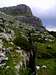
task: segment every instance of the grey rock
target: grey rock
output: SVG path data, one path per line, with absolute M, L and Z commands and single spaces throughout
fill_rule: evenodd
M 31 10 L 27 5 L 21 4 L 20 5 L 9 7 L 0 8 L 0 11 L 4 12 L 9 15 L 17 16 L 20 15 L 31 16 L 32 14 Z

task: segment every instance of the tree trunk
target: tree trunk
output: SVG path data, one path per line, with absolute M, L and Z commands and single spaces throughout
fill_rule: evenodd
M 36 75 L 36 67 L 35 63 L 36 51 L 34 44 L 31 38 L 31 34 L 30 33 L 28 34 L 29 38 L 28 41 L 29 39 L 29 45 L 30 43 L 31 47 L 29 51 L 30 56 L 29 57 L 28 68 L 30 68 L 31 72 L 31 75 Z M 30 74 L 29 73 L 29 75 L 30 75 Z

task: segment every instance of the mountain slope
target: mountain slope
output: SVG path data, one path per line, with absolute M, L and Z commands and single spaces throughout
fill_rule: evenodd
M 1 12 L 0 13 L 0 58 L 1 56 L 0 61 L 1 73 L 5 71 L 7 74 L 7 75 L 12 73 L 12 72 L 16 75 L 18 75 L 18 72 L 19 68 L 22 67 L 23 63 L 25 67 L 29 62 L 29 54 L 33 52 L 31 52 L 32 48 L 31 43 L 29 43 L 29 32 L 31 35 L 31 39 L 33 42 L 34 45 L 35 43 L 36 49 L 37 58 L 40 58 L 45 57 L 45 59 L 48 55 L 48 57 L 55 57 L 56 55 L 55 53 L 55 56 L 53 56 L 54 52 L 56 52 L 56 42 L 54 45 L 55 39 L 50 33 L 49 35 L 48 31 L 42 26 L 42 22 L 40 18 L 33 16 L 31 10 L 28 6 L 23 5 L 19 5 L 17 6 L 9 7 L 1 8 L 0 11 L 3 11 Z M 20 7 L 20 11 L 17 11 L 17 15 L 16 13 L 15 15 L 16 11 L 14 9 L 18 10 L 19 6 Z M 27 8 L 26 10 L 28 11 L 26 11 L 24 13 L 24 8 Z M 11 72 L 10 73 L 6 71 L 10 69 Z M 15 70 L 16 68 L 16 72 L 17 74 L 15 74 Z M 2 75 L 5 73 L 1 74 Z M 6 8 L 6 12 L 5 10 Z M 27 10 L 29 9 L 29 11 Z M 8 11 L 9 9 L 9 13 Z

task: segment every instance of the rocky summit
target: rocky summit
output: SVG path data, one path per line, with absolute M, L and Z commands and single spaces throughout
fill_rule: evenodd
M 32 16 L 32 13 L 30 8 L 29 7 L 29 6 L 22 4 L 19 5 L 10 7 L 8 7 L 0 8 L 0 11 L 4 12 L 8 15 L 17 16 L 21 16 L 19 15 L 23 16 L 21 15 L 28 16 Z

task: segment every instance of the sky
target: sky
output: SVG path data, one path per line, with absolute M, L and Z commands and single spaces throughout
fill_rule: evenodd
M 4 7 L 13 6 L 20 4 L 25 4 L 29 6 L 30 6 L 30 7 L 32 11 L 33 15 L 38 17 L 41 18 L 42 21 L 44 26 L 49 30 L 52 31 L 56 31 L 56 14 L 55 16 L 56 10 L 56 0 L 0 0 L 0 7 Z

